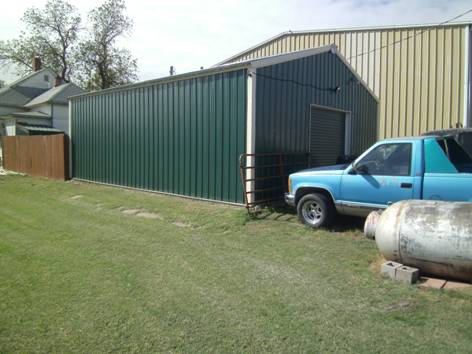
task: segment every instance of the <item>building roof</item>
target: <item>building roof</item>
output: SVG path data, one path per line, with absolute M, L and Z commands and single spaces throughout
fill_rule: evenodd
M 51 69 L 47 68 L 42 68 L 42 69 L 35 71 L 32 72 L 20 78 L 19 78 L 6 86 L 0 90 L 1 91 L 5 88 L 18 86 L 22 83 L 36 75 L 39 74 L 43 73 L 47 71 L 52 71 Z
M 5 87 L 0 90 L 0 106 L 6 106 L 21 107 L 30 100 L 34 97 L 46 91 L 43 89 L 19 87 Z
M 30 100 L 35 97 L 47 91 L 48 89 L 41 88 L 21 85 L 29 79 L 37 75 L 43 74 L 47 72 L 49 73 L 53 73 L 52 69 L 47 68 L 43 68 L 43 69 L 33 72 L 24 76 L 0 89 L 0 105 L 14 106 L 21 107 Z
M 21 118 L 36 118 L 49 119 L 52 117 L 49 115 L 41 112 L 35 111 L 29 111 L 25 112 L 17 112 L 7 114 L 10 116 Z
M 54 133 L 52 132 L 58 133 L 62 133 L 64 132 L 60 130 L 52 127 L 51 126 L 35 124 L 29 124 L 17 123 L 17 127 L 21 129 L 25 130 L 29 132 L 43 132 Z
M 237 58 L 247 54 L 272 42 L 287 36 L 294 35 L 303 35 L 315 33 L 325 33 L 348 32 L 376 31 L 402 29 L 410 29 L 442 27 L 461 26 L 471 25 L 472 21 L 458 21 L 456 22 L 452 22 L 445 24 L 438 23 L 420 24 L 402 25 L 380 26 L 363 27 L 341 28 L 306 30 L 301 30 L 295 31 L 289 30 L 281 33 L 261 42 L 226 59 L 215 64 L 215 66 L 226 64 Z
M 51 88 L 52 84 L 51 79 L 55 74 L 50 68 L 45 68 L 26 75 L 10 84 L 0 90 L 0 106 L 18 108 L 19 112 L 8 113 L 4 116 L 36 118 L 52 118 L 40 112 L 31 111 L 29 112 L 23 112 L 21 111 L 31 109 L 38 105 L 47 103 L 62 104 L 68 104 L 68 96 L 78 94 L 84 92 L 81 88 L 72 83 L 67 83 Z M 45 76 L 43 81 L 41 75 Z
M 234 63 L 230 63 L 214 66 L 210 68 L 178 75 L 174 75 L 156 79 L 144 81 L 139 83 L 130 84 L 102 90 L 85 93 L 69 97 L 71 100 L 82 97 L 96 95 L 110 92 L 121 91 L 133 88 L 141 87 L 195 78 L 220 73 L 234 71 L 240 69 L 255 69 L 278 64 L 319 54 L 330 52 L 337 55 L 353 74 L 356 78 L 368 91 L 378 101 L 377 97 L 373 92 L 349 63 L 338 51 L 336 45 L 332 44 L 326 46 L 286 53 L 254 59 L 250 59 Z
M 67 104 L 67 97 L 64 96 L 65 91 L 69 90 L 71 95 L 76 94 L 83 92 L 83 90 L 76 85 L 72 83 L 67 83 L 60 85 L 50 89 L 36 97 L 23 106 L 30 107 L 50 102 Z

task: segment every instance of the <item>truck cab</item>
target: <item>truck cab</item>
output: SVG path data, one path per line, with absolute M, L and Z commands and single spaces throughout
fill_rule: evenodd
M 313 227 L 320 227 L 332 221 L 337 213 L 356 216 L 365 216 L 373 210 L 384 209 L 389 205 L 401 200 L 414 199 L 446 200 L 451 201 L 472 201 L 472 159 L 452 137 L 424 136 L 423 137 L 403 138 L 383 140 L 373 145 L 351 164 L 316 167 L 289 175 L 289 191 L 285 197 L 286 202 L 296 208 L 301 221 Z

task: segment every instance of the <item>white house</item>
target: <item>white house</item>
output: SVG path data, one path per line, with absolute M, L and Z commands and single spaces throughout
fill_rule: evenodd
M 41 64 L 39 58 L 35 58 L 33 65 L 34 71 L 26 76 L 0 89 L 0 136 L 4 135 L 8 136 L 21 135 L 36 135 L 53 134 L 62 132 L 69 134 L 68 105 L 67 97 L 85 92 L 81 88 L 72 83 L 63 83 L 58 79 L 52 70 L 47 68 L 41 69 Z

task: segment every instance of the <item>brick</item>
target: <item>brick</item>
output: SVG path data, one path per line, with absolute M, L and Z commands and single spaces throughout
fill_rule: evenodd
M 442 279 L 433 278 L 427 277 L 422 277 L 420 278 L 421 284 L 418 286 L 426 288 L 442 289 L 446 283 L 446 280 Z
M 407 266 L 402 265 L 402 266 L 396 268 L 395 273 L 395 279 L 398 281 L 408 284 L 413 284 L 417 282 L 419 278 L 419 269 Z
M 444 284 L 443 289 L 458 289 L 467 288 L 472 286 L 472 284 L 468 283 L 457 282 L 451 281 L 447 281 L 445 285 Z
M 390 261 L 388 261 L 382 264 L 380 272 L 383 277 L 386 277 L 391 279 L 395 279 L 395 277 L 396 269 L 402 266 L 402 264 L 396 262 Z

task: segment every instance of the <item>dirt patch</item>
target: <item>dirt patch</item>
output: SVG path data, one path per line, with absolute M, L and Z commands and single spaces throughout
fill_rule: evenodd
M 126 215 L 135 215 L 141 212 L 141 210 L 139 209 L 122 209 L 121 212 Z
M 147 219 L 161 220 L 165 219 L 159 214 L 155 213 L 146 211 L 147 210 L 139 209 L 127 209 L 123 207 L 119 207 L 118 209 L 121 213 L 125 215 L 129 215 Z
M 163 218 L 160 214 L 150 212 L 142 211 L 135 214 L 138 218 L 139 217 L 148 219 L 163 220 Z
M 76 195 L 69 198 L 71 200 L 77 200 L 83 197 L 82 195 Z
M 173 225 L 181 228 L 189 228 L 193 226 L 190 224 L 185 223 L 177 221 L 172 223 Z
M 371 263 L 370 261 L 369 268 L 370 270 L 375 273 L 380 273 L 381 266 L 386 260 L 382 255 L 378 255 Z
M 387 311 L 404 310 L 408 309 L 408 308 L 412 307 L 413 303 L 411 301 L 403 300 L 395 303 L 393 303 L 387 306 Z

